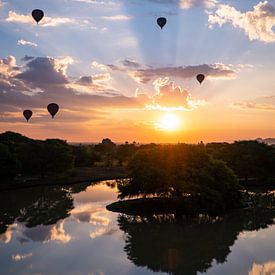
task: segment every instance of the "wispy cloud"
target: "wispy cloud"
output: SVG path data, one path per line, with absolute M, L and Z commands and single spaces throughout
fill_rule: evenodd
M 49 17 L 45 16 L 39 24 L 44 27 L 55 27 L 59 25 L 65 24 L 69 24 L 76 23 L 76 20 L 72 18 L 62 17 Z M 12 11 L 9 11 L 8 16 L 6 19 L 7 22 L 13 22 L 25 24 L 34 24 L 34 22 L 33 18 L 29 15 L 20 14 L 16 12 Z
M 21 261 L 28 258 L 32 257 L 32 253 L 27 253 L 29 254 L 17 254 L 12 256 L 12 260 L 17 261 L 15 262 Z
M 26 41 L 26 40 L 21 39 L 17 41 L 17 45 L 28 46 L 35 47 L 39 46 L 35 43 L 30 41 Z
M 231 79 L 236 77 L 236 72 L 231 67 L 221 63 L 217 63 L 215 64 L 206 64 L 193 66 L 179 67 L 172 67 L 154 68 L 144 69 L 129 71 L 129 74 L 136 82 L 145 84 L 157 77 L 176 77 L 184 79 L 196 77 L 197 74 L 204 74 L 208 77 L 213 78 L 227 79 Z
M 90 4 L 96 5 L 109 6 L 111 7 L 118 6 L 121 4 L 117 2 L 119 1 L 105 0 L 73 0 L 76 2 L 80 2 Z
M 115 15 L 111 16 L 102 16 L 101 18 L 105 20 L 116 21 L 123 21 L 132 19 L 132 17 L 131 16 L 123 15 Z
M 243 102 L 241 103 L 235 103 L 231 104 L 232 107 L 242 109 L 247 109 L 262 110 L 271 111 L 275 111 L 275 106 L 274 104 L 262 103 L 247 102 Z
M 215 12 L 209 14 L 209 18 L 208 21 L 211 28 L 216 24 L 221 26 L 227 23 L 232 24 L 235 28 L 239 28 L 245 31 L 248 36 L 250 40 L 258 40 L 266 42 L 275 42 L 275 34 L 274 30 L 275 22 L 275 7 L 269 4 L 268 1 L 260 2 L 254 6 L 253 10 L 248 12 L 243 13 L 239 11 L 235 8 L 229 5 L 220 4 Z
M 218 3 L 218 1 L 216 0 L 180 0 L 180 7 L 184 9 L 188 9 L 194 7 L 198 7 L 211 8 L 215 7 Z

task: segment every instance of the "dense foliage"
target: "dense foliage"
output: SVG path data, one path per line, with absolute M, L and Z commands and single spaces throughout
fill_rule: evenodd
M 136 153 L 129 165 L 131 179 L 128 181 L 123 181 L 119 184 L 120 198 L 139 196 L 155 196 L 181 198 L 182 197 L 190 196 L 193 201 L 201 205 L 207 205 L 208 208 L 218 208 L 222 210 L 236 207 L 239 203 L 241 198 L 240 187 L 236 176 L 232 170 L 226 166 L 224 162 L 213 158 L 212 156 L 208 154 L 203 146 L 199 146 L 179 144 L 175 146 L 163 146 L 158 148 L 152 149 L 141 150 Z
M 71 147 L 64 141 L 56 139 L 50 139 L 43 141 L 30 139 L 16 133 L 7 132 L 0 135 L 0 160 L 1 164 L 0 169 L 0 174 L 2 178 L 12 178 L 18 174 L 25 175 L 34 175 L 43 177 L 48 174 L 59 174 L 70 170 L 73 166 L 74 156 L 73 156 Z
M 229 175 L 228 167 L 234 171 L 243 184 L 254 180 L 261 183 L 270 183 L 275 177 L 275 147 L 256 141 L 240 141 L 232 143 L 216 143 L 202 144 L 190 146 L 183 144 L 165 146 L 152 143 L 144 145 L 133 143 L 116 144 L 108 138 L 104 138 L 100 144 L 71 145 L 60 139 L 34 140 L 13 132 L 0 133 L 0 178 L 13 178 L 18 175 L 28 176 L 32 175 L 45 177 L 49 174 L 61 174 L 70 170 L 75 167 L 107 166 L 128 166 L 132 172 L 138 176 L 140 182 L 147 180 L 145 194 L 155 191 L 159 194 L 167 194 L 172 195 L 181 194 L 184 185 L 184 193 L 189 188 L 186 179 L 194 174 L 199 182 L 202 178 L 211 185 L 205 174 L 209 174 L 209 169 L 224 170 L 223 176 Z M 192 184 L 192 192 L 198 192 L 198 186 Z M 168 189 L 166 181 L 171 182 Z M 197 166 L 199 162 L 201 166 Z

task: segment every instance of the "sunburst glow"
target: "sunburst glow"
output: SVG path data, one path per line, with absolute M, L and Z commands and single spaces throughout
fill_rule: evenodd
M 180 120 L 178 116 L 172 113 L 165 113 L 160 119 L 158 124 L 158 128 L 165 131 L 174 131 L 179 129 L 180 127 Z

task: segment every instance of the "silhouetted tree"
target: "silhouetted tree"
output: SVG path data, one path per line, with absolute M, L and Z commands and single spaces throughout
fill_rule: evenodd
M 232 246 L 240 233 L 245 230 L 250 231 L 266 228 L 270 225 L 274 224 L 274 211 L 261 211 L 257 212 L 249 211 L 240 211 L 227 216 L 222 219 L 210 218 L 206 216 L 200 216 L 194 219 L 176 218 L 172 215 L 154 216 L 150 217 L 130 216 L 119 215 L 118 222 L 120 229 L 124 231 L 126 237 L 124 251 L 127 253 L 128 259 L 138 266 L 146 267 L 155 272 L 163 272 L 171 274 L 183 274 L 194 275 L 199 272 L 204 273 L 211 267 L 214 260 L 218 263 L 224 263 L 231 251 Z
M 238 206 L 241 200 L 241 194 L 237 179 L 232 170 L 228 168 L 224 162 L 214 159 L 206 152 L 204 147 L 198 146 L 184 145 L 180 145 L 174 146 L 163 146 L 155 149 L 145 150 L 139 150 L 134 156 L 129 165 L 130 173 L 130 180 L 121 182 L 118 186 L 120 192 L 119 197 L 122 198 L 136 196 L 160 196 L 180 198 L 189 195 L 204 208 L 211 210 L 219 209 L 221 211 Z
M 11 179 L 16 176 L 17 172 L 18 174 L 19 165 L 14 156 L 10 151 L 8 146 L 0 143 L 0 178 L 3 179 Z
M 206 148 L 209 153 L 216 158 L 225 161 L 228 166 L 237 174 L 239 178 L 243 178 L 247 181 L 250 178 L 255 178 L 264 183 L 266 181 L 275 177 L 275 152 L 273 147 L 266 144 L 255 141 L 237 141 L 232 144 L 224 143 L 215 143 L 207 144 Z

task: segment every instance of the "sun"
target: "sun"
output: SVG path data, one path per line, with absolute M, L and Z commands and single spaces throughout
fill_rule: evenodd
M 178 116 L 172 113 L 167 113 L 162 116 L 161 117 L 158 123 L 158 128 L 165 131 L 174 131 L 178 129 L 179 129 L 180 125 L 180 120 Z

